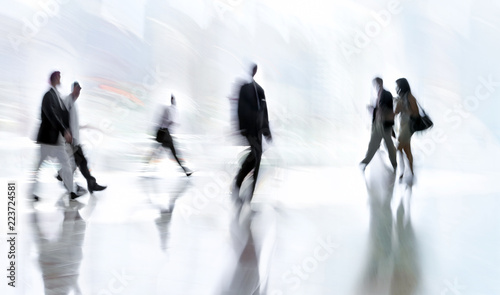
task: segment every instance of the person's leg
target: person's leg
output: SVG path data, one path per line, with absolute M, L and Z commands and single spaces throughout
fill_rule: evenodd
M 74 147 L 74 157 L 76 165 L 79 167 L 80 171 L 87 181 L 89 191 L 90 190 L 96 185 L 96 180 L 91 174 L 88 168 L 88 163 L 85 157 L 82 149 L 81 146 L 78 146 Z
M 68 193 L 75 192 L 75 190 L 73 186 L 73 173 L 70 162 L 69 157 L 64 146 L 60 145 L 56 145 L 58 146 L 51 146 L 51 148 L 53 152 L 54 157 L 56 157 L 61 166 L 61 176 Z
M 78 165 L 76 161 L 77 160 L 75 157 L 76 147 L 70 144 L 65 144 L 65 148 L 67 152 L 72 171 L 75 172 Z
M 167 131 L 165 135 L 163 144 L 162 145 L 163 147 L 168 148 L 170 149 L 172 154 L 179 165 L 184 171 L 187 175 L 189 172 L 186 167 L 185 167 L 183 162 L 179 159 L 177 152 L 174 146 L 173 140 L 169 132 Z
M 254 193 L 257 181 L 260 168 L 261 159 L 262 155 L 262 136 L 255 138 L 248 139 L 251 145 L 251 152 L 254 156 L 255 162 L 254 160 L 253 166 L 254 164 L 253 170 L 254 168 L 253 175 L 253 181 L 252 188 L 250 196 L 250 202 L 253 197 L 253 193 Z
M 372 159 L 379 147 L 382 139 L 382 134 L 380 128 L 374 124 L 372 128 L 371 136 L 367 151 L 365 157 L 361 162 L 361 164 L 363 164 L 368 165 L 368 164 Z
M 413 164 L 413 158 L 411 150 L 411 146 L 409 142 L 403 149 L 407 157 L 409 165 L 410 170 L 412 174 L 413 175 L 414 175 Z
M 169 142 L 169 143 L 164 146 L 164 147 L 169 148 L 172 154 L 179 165 L 180 167 L 184 169 L 183 163 L 181 161 L 178 157 L 177 153 L 174 146 L 173 142 Z
M 50 150 L 46 145 L 42 144 L 40 146 L 40 151 L 39 160 L 36 166 L 33 176 L 34 181 L 32 186 L 31 189 L 31 195 L 35 195 L 38 184 L 38 175 L 42 164 L 49 155 Z
M 74 156 L 75 151 L 73 146 L 70 144 L 65 143 L 65 149 L 68 155 L 69 160 L 71 165 L 71 170 L 72 168 L 73 174 L 75 172 L 77 167 L 76 160 Z M 57 175 L 57 179 L 60 181 L 62 181 L 61 173 L 61 169 L 59 169 Z
M 396 173 L 397 166 L 396 153 L 396 149 L 394 145 L 394 143 L 391 136 L 392 131 L 392 127 L 386 127 L 384 130 L 383 136 L 388 152 L 389 158 L 394 170 L 394 173 Z
M 255 168 L 256 156 L 253 152 L 251 147 L 250 152 L 245 159 L 236 177 L 236 183 L 235 183 L 238 189 L 242 187 L 241 186 L 245 177 L 251 172 L 251 170 Z
M 148 158 L 146 162 L 147 165 L 154 163 L 155 160 L 161 156 L 162 151 L 166 148 L 161 145 L 163 144 L 156 144 L 155 148 L 153 150 Z
M 398 145 L 397 151 L 398 157 L 399 155 L 399 160 L 400 174 L 399 178 L 402 179 L 404 175 L 405 166 L 405 162 L 402 147 L 401 149 Z

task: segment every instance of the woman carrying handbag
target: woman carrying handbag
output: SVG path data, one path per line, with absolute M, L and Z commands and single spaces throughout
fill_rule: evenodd
M 413 119 L 420 116 L 417 102 L 411 91 L 408 81 L 405 78 L 396 79 L 396 92 L 399 96 L 396 100 L 395 115 L 400 115 L 399 126 L 399 130 L 397 138 L 398 142 L 396 149 L 400 157 L 401 174 L 399 178 L 401 182 L 404 175 L 405 169 L 403 153 L 405 154 L 408 160 L 412 178 L 414 174 L 413 165 L 413 156 L 411 150 L 411 138 L 414 132 L 412 126 Z

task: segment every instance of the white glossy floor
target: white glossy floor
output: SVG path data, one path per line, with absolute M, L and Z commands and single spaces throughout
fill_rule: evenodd
M 34 203 L 23 199 L 18 208 L 21 220 L 17 283 L 15 290 L 2 283 L 1 294 L 134 294 L 177 294 L 181 295 L 228 294 L 456 294 L 492 295 L 500 293 L 500 188 L 497 184 L 499 176 L 450 171 L 420 170 L 412 189 L 408 185 L 408 178 L 402 183 L 395 182 L 378 154 L 368 168 L 364 180 L 360 171 L 355 168 L 296 167 L 292 169 L 277 168 L 263 163 L 260 181 L 251 209 L 244 207 L 242 216 L 236 223 L 229 192 L 234 167 L 209 171 L 199 170 L 190 178 L 184 177 L 170 161 L 159 162 L 156 172 L 140 173 L 98 173 L 98 181 L 109 186 L 105 191 L 83 196 L 76 201 L 68 201 L 60 184 L 53 177 L 54 170 L 49 166 L 41 176 L 40 202 Z M 166 212 L 172 199 L 177 199 L 173 213 Z M 19 183 L 20 192 L 25 191 L 25 183 Z M 2 270 L 7 262 L 2 254 Z M 1 244 L 2 253 L 6 252 L 5 243 Z

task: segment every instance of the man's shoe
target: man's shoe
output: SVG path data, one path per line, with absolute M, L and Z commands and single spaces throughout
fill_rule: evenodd
M 73 192 L 71 192 L 70 195 L 70 199 L 73 200 L 79 197 L 80 197 L 80 196 Z
M 102 186 L 96 183 L 91 187 L 89 187 L 89 192 L 92 193 L 95 191 L 101 191 L 107 188 L 107 186 Z
M 191 176 L 193 173 L 193 171 L 187 168 L 183 167 L 183 169 L 187 177 L 188 175 L 188 177 Z
M 59 174 L 58 175 L 57 173 L 56 178 L 58 181 L 63 181 L 63 180 Z
M 39 201 L 39 197 L 37 195 L 33 194 L 32 196 L 32 200 L 35 202 Z

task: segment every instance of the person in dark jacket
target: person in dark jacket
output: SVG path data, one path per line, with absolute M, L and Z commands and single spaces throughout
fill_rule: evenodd
M 237 199 L 234 201 L 241 202 L 238 194 L 244 179 L 253 169 L 253 181 L 250 196 L 248 202 L 252 199 L 256 184 L 262 155 L 262 136 L 265 136 L 268 141 L 272 141 L 272 136 L 269 128 L 268 113 L 265 95 L 263 88 L 253 79 L 257 71 L 257 65 L 253 65 L 251 72 L 252 76 L 252 81 L 242 85 L 239 92 L 238 109 L 239 128 L 242 135 L 245 136 L 250 147 L 250 152 L 242 164 L 241 168 L 238 173 L 235 180 L 235 186 L 233 192 L 233 196 Z
M 377 76 L 373 81 L 373 85 L 377 91 L 377 101 L 373 113 L 371 139 L 365 157 L 360 164 L 363 171 L 370 162 L 380 146 L 382 139 L 384 139 L 388 152 L 390 161 L 393 167 L 395 173 L 397 165 L 396 156 L 396 150 L 391 137 L 392 130 L 394 122 L 393 97 L 391 93 L 383 88 L 383 80 Z
M 65 142 L 72 143 L 72 137 L 69 126 L 69 113 L 64 104 L 57 89 L 60 84 L 61 74 L 57 71 L 50 74 L 50 81 L 51 87 L 44 95 L 41 107 L 41 122 L 37 138 L 37 143 L 40 144 L 40 158 L 35 173 L 35 182 L 32 189 L 33 198 L 36 202 L 39 197 L 35 194 L 37 185 L 37 177 L 39 169 L 46 158 L 52 157 L 57 159 L 61 166 L 61 177 L 68 192 L 72 200 L 80 196 L 76 194 L 73 184 L 73 175 L 69 158 L 64 146 Z

